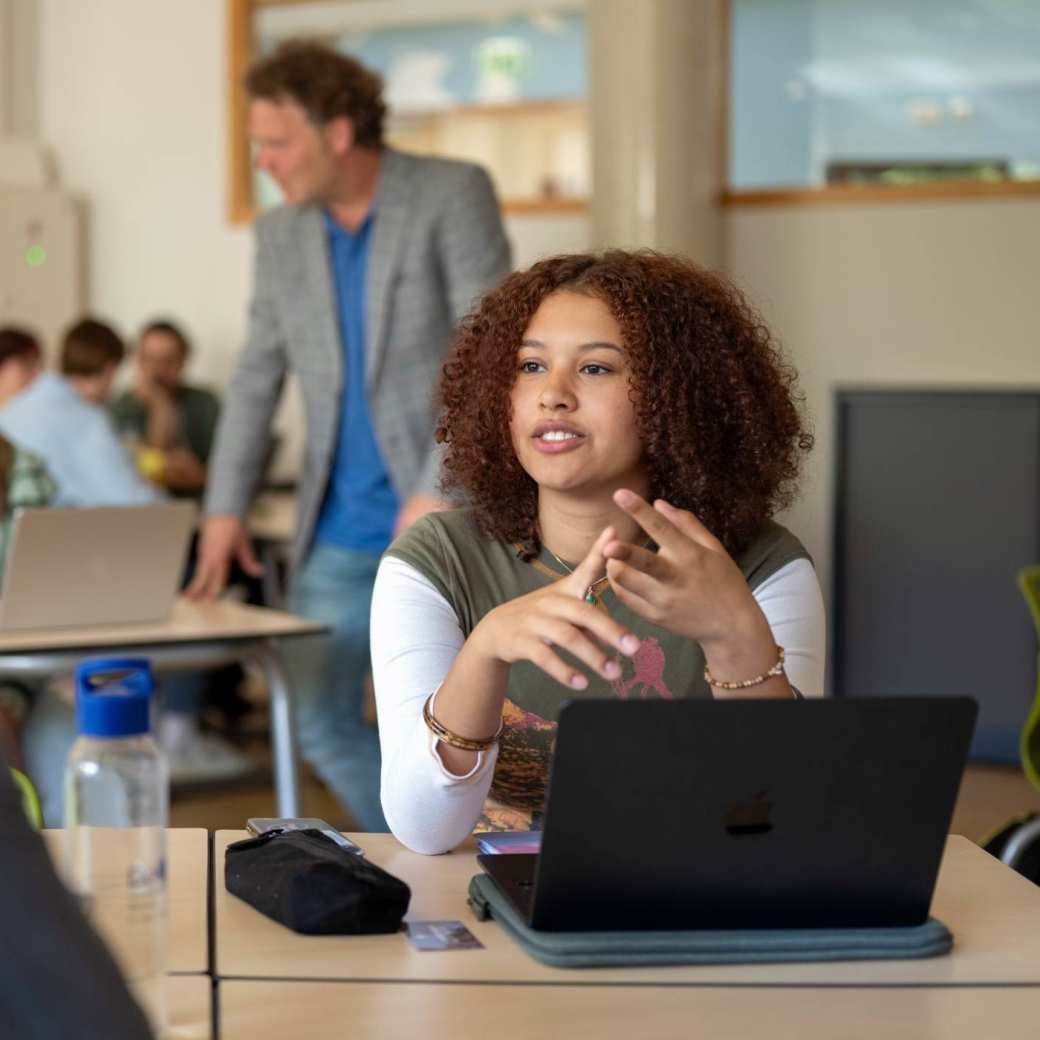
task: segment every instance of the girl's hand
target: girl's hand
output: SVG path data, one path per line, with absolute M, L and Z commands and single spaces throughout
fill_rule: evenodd
M 476 627 L 466 643 L 475 642 L 483 653 L 505 664 L 528 660 L 562 684 L 573 689 L 586 689 L 587 677 L 555 653 L 555 646 L 564 649 L 595 672 L 609 680 L 618 678 L 621 673 L 620 665 L 613 659 L 616 649 L 631 656 L 639 648 L 639 640 L 633 633 L 584 599 L 587 588 L 602 576 L 606 563 L 602 548 L 609 542 L 617 540 L 613 527 L 606 527 L 583 561 L 573 572 L 552 585 L 512 600 L 489 612 Z
M 603 546 L 611 586 L 619 600 L 639 615 L 674 633 L 700 642 L 707 655 L 733 656 L 733 651 L 746 651 L 750 645 L 761 646 L 770 664 L 775 660 L 775 648 L 769 627 L 740 570 L 722 545 L 692 513 L 676 508 L 660 499 L 652 506 L 639 496 L 625 489 L 615 492 L 614 502 L 631 516 L 658 546 L 658 552 L 612 539 Z

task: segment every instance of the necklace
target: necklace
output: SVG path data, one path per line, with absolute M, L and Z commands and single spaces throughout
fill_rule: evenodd
M 605 586 L 609 579 L 606 574 L 602 578 L 598 579 L 587 587 L 583 599 L 590 604 L 595 604 L 601 587 Z M 546 550 L 559 565 L 569 574 L 574 572 L 573 568 L 569 566 L 550 549 L 545 545 Z

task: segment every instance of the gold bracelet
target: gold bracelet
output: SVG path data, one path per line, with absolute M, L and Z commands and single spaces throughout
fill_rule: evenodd
M 760 684 L 773 677 L 779 676 L 784 674 L 785 649 L 777 644 L 778 661 L 767 671 L 751 679 L 733 682 L 716 680 L 705 665 L 704 678 L 709 685 L 721 689 L 731 690 L 746 689 Z
M 460 750 L 479 752 L 487 750 L 498 741 L 504 727 L 504 717 L 500 722 L 498 729 L 491 737 L 480 739 L 469 738 L 461 736 L 446 728 L 432 713 L 429 705 L 435 695 L 431 694 L 424 703 L 423 712 L 423 720 L 429 730 L 443 743 Z

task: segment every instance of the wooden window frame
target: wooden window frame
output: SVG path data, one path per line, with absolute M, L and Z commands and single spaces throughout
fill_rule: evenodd
M 314 0 L 227 0 L 227 89 L 226 208 L 228 221 L 232 224 L 251 223 L 258 214 L 254 194 L 253 172 L 248 139 L 248 100 L 244 85 L 244 78 L 256 52 L 253 33 L 254 15 L 262 7 L 285 6 L 294 3 L 308 3 Z M 567 213 L 585 213 L 588 207 L 588 199 L 562 197 L 542 199 L 507 199 L 502 201 L 502 212 L 509 215 Z M 529 102 L 525 107 L 551 107 L 554 102 Z M 464 106 L 473 111 L 482 110 L 480 105 Z
M 794 205 L 822 206 L 932 201 L 941 202 L 964 199 L 1040 197 L 1040 180 L 1024 181 L 983 182 L 969 179 L 936 181 L 910 185 L 837 185 L 795 188 L 784 187 L 752 189 L 732 189 L 729 183 L 729 153 L 730 89 L 732 31 L 732 0 L 718 0 L 721 7 L 722 71 L 723 81 L 719 96 L 722 110 L 720 114 L 719 201 L 723 207 Z

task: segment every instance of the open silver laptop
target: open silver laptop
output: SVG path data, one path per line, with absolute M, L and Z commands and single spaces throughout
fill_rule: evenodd
M 0 630 L 15 630 L 155 622 L 168 618 L 181 581 L 197 510 L 193 502 L 173 502 L 146 506 L 20 510 L 14 518 L 0 598 Z

